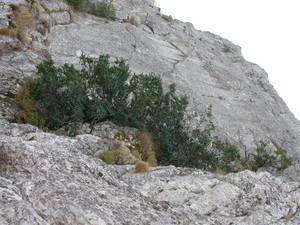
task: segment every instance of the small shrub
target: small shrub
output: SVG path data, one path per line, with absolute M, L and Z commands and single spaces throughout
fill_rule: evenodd
M 122 144 L 115 149 L 113 151 L 115 154 L 115 164 L 120 165 L 134 164 L 137 160 L 137 159 L 125 145 Z
M 256 154 L 254 155 L 254 159 L 255 163 L 258 168 L 272 165 L 273 161 L 277 158 L 269 152 L 268 153 L 267 146 L 268 148 L 268 143 L 263 141 L 260 141 L 259 144 L 256 149 Z
M 102 17 L 114 20 L 116 19 L 116 10 L 114 6 L 111 2 L 112 1 L 102 1 L 104 2 L 99 2 L 92 4 L 91 8 L 90 6 L 87 12 L 93 15 L 100 17 Z
M 100 156 L 101 159 L 108 164 L 124 165 L 131 164 L 135 164 L 138 160 L 125 145 L 121 144 L 114 149 L 107 151 Z
M 234 162 L 239 159 L 239 152 L 238 148 L 234 145 L 227 142 L 224 142 L 220 140 L 216 140 L 214 143 L 214 147 L 216 152 L 215 154 L 219 157 L 217 165 L 214 166 L 217 167 L 225 171 L 226 172 L 234 172 L 236 168 Z
M 280 170 L 288 168 L 292 164 L 292 160 L 290 156 L 288 156 L 287 152 L 283 149 L 279 147 L 278 146 L 274 154 L 267 150 L 269 143 L 264 141 L 260 141 L 259 144 L 256 149 L 256 153 L 252 156 L 254 156 L 254 169 L 257 170 L 258 168 L 272 166 L 270 167 L 275 167 Z
M 150 168 L 147 162 L 141 161 L 139 161 L 136 163 L 135 170 L 137 173 L 145 173 L 150 171 Z
M 291 166 L 292 164 L 292 158 L 287 154 L 286 150 L 285 150 L 281 148 L 277 148 L 276 152 L 276 156 L 279 158 L 281 166 L 280 169 L 285 169 Z
M 172 22 L 174 20 L 172 16 L 170 15 L 165 15 L 163 13 L 161 17 L 168 22 Z
M 89 99 L 86 93 L 86 87 L 83 78 L 77 70 L 73 66 L 65 65 L 61 68 L 56 68 L 52 60 L 47 60 L 38 66 L 38 73 L 41 77 L 36 82 L 32 90 L 32 95 L 37 104 L 37 112 L 41 118 L 45 122 L 45 126 L 50 129 L 54 130 L 65 127 L 71 136 L 75 135 L 78 129 L 79 123 L 83 121 L 86 114 L 86 109 L 85 104 L 89 104 Z
M 102 161 L 103 160 L 106 164 L 116 164 L 115 154 L 114 152 L 110 150 L 111 151 L 107 151 L 103 153 L 100 157 Z

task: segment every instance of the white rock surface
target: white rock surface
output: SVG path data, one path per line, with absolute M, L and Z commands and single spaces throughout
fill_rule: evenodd
M 236 225 L 273 224 L 300 224 L 300 182 L 290 180 L 300 180 L 299 152 L 300 144 L 300 125 L 268 81 L 266 72 L 258 66 L 243 59 L 240 48 L 227 40 L 211 33 L 198 31 L 189 23 L 185 23 L 175 20 L 169 22 L 162 18 L 159 9 L 155 7 L 153 0 L 114 0 L 118 19 L 114 21 L 83 14 L 76 14 L 72 24 L 70 9 L 62 0 L 41 0 L 40 14 L 37 19 L 42 27 L 46 24 L 50 26 L 50 32 L 31 31 L 33 43 L 14 50 L 18 40 L 4 36 L 0 37 L 1 43 L 12 50 L 0 56 L 0 225 L 85 224 L 98 225 L 125 224 L 177 225 L 230 224 Z M 294 157 L 294 165 L 283 172 L 283 177 L 276 177 L 266 172 L 255 173 L 248 171 L 221 176 L 193 169 L 169 167 L 158 167 L 145 174 L 134 174 L 134 166 L 108 166 L 99 159 L 99 154 L 111 148 L 107 139 L 114 140 L 118 135 L 116 128 L 110 124 L 97 127 L 91 135 L 84 125 L 79 136 L 71 138 L 43 132 L 32 126 L 10 123 L 2 118 L 14 120 L 17 110 L 14 99 L 19 85 L 24 79 L 35 76 L 35 66 L 45 58 L 51 57 L 58 63 L 78 63 L 81 52 L 95 57 L 103 53 L 125 58 L 134 72 L 156 73 L 161 75 L 166 85 L 175 82 L 179 91 L 190 96 L 189 110 L 203 112 L 210 103 L 213 107 L 213 116 L 220 135 L 234 141 L 251 153 L 255 146 L 255 142 L 264 139 L 270 139 L 285 148 Z M 6 28 L 9 22 L 10 4 L 21 5 L 29 5 L 25 0 L 0 0 L 0 28 Z M 123 21 L 128 15 L 140 18 L 141 25 L 137 27 Z M 131 134 L 128 143 L 132 142 L 137 131 L 129 128 Z
M 4 225 L 26 224 L 30 225 L 59 224 L 93 225 L 144 224 L 163 225 L 180 224 L 184 225 L 223 224 L 300 224 L 300 184 L 296 182 L 285 182 L 280 178 L 276 178 L 267 172 L 255 173 L 249 171 L 223 176 L 219 176 L 198 170 L 171 167 L 158 167 L 149 173 L 141 174 L 134 173 L 133 166 L 109 166 L 93 156 L 93 152 L 101 146 L 101 137 L 81 135 L 75 138 L 70 138 L 42 132 L 30 125 L 12 124 L 0 119 L 0 223 Z

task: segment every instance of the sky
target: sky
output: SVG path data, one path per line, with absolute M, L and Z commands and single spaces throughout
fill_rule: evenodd
M 183 21 L 193 23 L 196 28 L 203 31 L 209 31 L 225 38 L 242 47 L 242 53 L 245 59 L 259 65 L 267 71 L 271 83 L 297 118 L 300 119 L 300 53 L 300 0 L 156 0 L 156 5 L 161 8 L 163 14 L 171 15 L 175 18 Z

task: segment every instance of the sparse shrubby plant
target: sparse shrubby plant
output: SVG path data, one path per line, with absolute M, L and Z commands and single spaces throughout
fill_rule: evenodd
M 150 167 L 148 163 L 143 161 L 138 161 L 136 164 L 135 168 L 135 172 L 138 173 L 145 173 L 149 171 L 150 171 Z
M 174 20 L 172 16 L 170 15 L 166 15 L 162 14 L 161 17 L 168 22 L 172 22 Z
M 115 18 L 116 20 L 116 10 L 113 4 L 112 5 L 112 1 L 106 0 L 100 2 L 96 1 L 86 0 L 67 0 L 67 1 L 72 8 L 77 11 L 84 12 L 100 17 L 102 17 L 114 20 Z
M 116 19 L 116 10 L 114 6 L 111 2 L 112 1 L 105 1 L 101 2 L 89 3 L 87 6 L 87 12 L 93 15 L 100 17 L 102 17 L 114 20 Z
M 128 15 L 126 19 L 123 19 L 123 22 L 126 22 L 131 24 L 137 27 L 141 24 L 140 18 L 138 16 L 130 15 L 129 17 Z
M 29 93 L 27 90 L 25 99 L 31 107 L 23 107 L 27 115 L 36 117 L 41 121 L 43 126 L 51 130 L 65 128 L 71 136 L 76 136 L 80 123 L 91 123 L 91 128 L 97 123 L 108 120 L 120 125 L 129 126 L 151 133 L 156 150 L 155 154 L 150 150 L 151 146 L 147 146 L 147 155 L 143 158 L 155 166 L 156 157 L 162 165 L 171 164 L 181 166 L 201 168 L 213 170 L 219 168 L 229 172 L 233 170 L 231 164 L 238 156 L 238 151 L 234 146 L 220 140 L 214 136 L 214 126 L 210 119 L 211 109 L 206 114 L 203 128 L 196 129 L 191 132 L 187 126 L 187 122 L 185 118 L 185 113 L 188 101 L 186 96 L 181 96 L 176 93 L 175 85 L 171 85 L 164 90 L 161 78 L 153 74 L 131 74 L 128 66 L 122 58 L 112 61 L 108 55 L 102 55 L 97 59 L 81 56 L 81 70 L 76 69 L 71 65 L 55 66 L 53 61 L 47 60 L 38 66 L 38 79 L 31 84 Z M 103 156 L 109 162 L 114 161 L 112 154 Z M 26 117 L 23 122 L 33 122 Z
M 275 167 L 280 170 L 288 168 L 292 164 L 292 160 L 285 150 L 279 147 L 277 147 L 275 153 L 271 153 L 268 149 L 268 147 L 269 143 L 265 141 L 260 141 L 256 149 L 256 153 L 252 156 L 254 156 L 255 168 L 256 169 L 263 167 L 267 167 L 272 166 L 270 167 Z
M 292 159 L 283 148 L 277 148 L 276 152 L 276 156 L 279 158 L 281 166 L 280 169 L 285 169 L 291 166 L 292 164 Z
M 88 0 L 67 0 L 67 3 L 75 10 L 79 11 L 82 7 L 87 1 Z

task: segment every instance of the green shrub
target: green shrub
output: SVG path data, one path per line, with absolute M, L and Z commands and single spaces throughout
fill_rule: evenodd
M 84 12 L 100 17 L 102 17 L 114 20 L 116 19 L 116 10 L 114 6 L 111 2 L 112 1 L 105 0 L 101 2 L 96 1 L 92 2 L 91 0 L 67 0 L 68 3 L 73 9 L 77 11 Z
M 168 22 L 172 22 L 174 20 L 172 16 L 170 15 L 166 15 L 162 14 L 161 17 Z
M 275 167 L 280 170 L 288 168 L 292 164 L 292 160 L 285 150 L 281 148 L 277 148 L 275 152 L 275 153 L 272 154 L 271 152 L 267 150 L 269 143 L 264 141 L 260 141 L 259 144 L 256 149 L 256 153 L 254 155 L 255 169 L 257 169 L 263 167 L 269 167 L 267 166 Z
M 87 0 L 67 0 L 68 3 L 74 10 L 79 11 L 85 3 Z
M 165 91 L 160 77 L 152 74 L 131 74 L 128 66 L 123 59 L 116 59 L 112 63 L 108 55 L 102 55 L 97 59 L 81 56 L 81 70 L 77 70 L 71 65 L 66 65 L 59 67 L 55 66 L 53 61 L 49 60 L 45 61 L 38 66 L 38 78 L 31 87 L 30 96 L 35 102 L 34 113 L 43 121 L 43 125 L 49 129 L 53 130 L 65 127 L 71 136 L 76 135 L 80 123 L 90 123 L 92 128 L 96 123 L 108 120 L 120 125 L 133 127 L 150 132 L 158 144 L 157 159 L 162 164 L 210 169 L 221 168 L 225 171 L 232 171 L 232 163 L 238 156 L 238 152 L 235 147 L 214 137 L 214 126 L 210 119 L 211 113 L 211 107 L 207 113 L 201 129 L 196 129 L 190 132 L 186 124 L 185 113 L 188 101 L 186 96 L 177 95 L 175 85 L 170 85 Z
M 268 153 L 267 146 L 268 148 L 268 143 L 263 141 L 260 141 L 259 144 L 256 149 L 256 154 L 254 155 L 254 159 L 255 163 L 258 168 L 266 166 L 270 166 L 276 158 L 276 157 L 269 152 Z
M 101 2 L 89 3 L 87 6 L 87 12 L 93 15 L 100 17 L 102 17 L 114 20 L 116 19 L 116 10 L 114 6 L 111 2 L 112 1 L 105 1 Z

